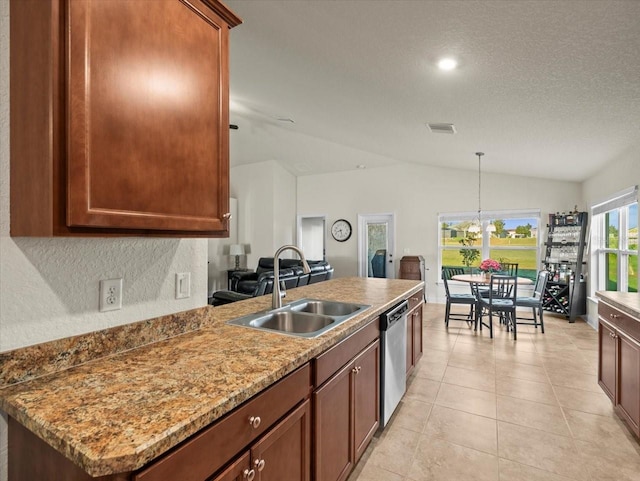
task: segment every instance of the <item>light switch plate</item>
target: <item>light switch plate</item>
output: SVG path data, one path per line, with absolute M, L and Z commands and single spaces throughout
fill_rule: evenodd
M 177 299 L 190 298 L 190 273 L 188 272 L 186 273 L 176 273 L 175 280 L 175 298 Z

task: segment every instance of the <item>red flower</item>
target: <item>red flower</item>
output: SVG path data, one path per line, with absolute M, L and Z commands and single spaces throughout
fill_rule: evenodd
M 502 271 L 501 270 L 502 268 L 500 263 L 499 262 L 492 259 L 486 259 L 481 262 L 479 269 L 483 272 L 489 272 L 489 273 Z

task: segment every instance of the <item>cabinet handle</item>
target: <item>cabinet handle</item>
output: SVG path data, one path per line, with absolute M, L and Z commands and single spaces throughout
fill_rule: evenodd
M 249 422 L 251 426 L 255 429 L 256 429 L 260 426 L 261 420 L 262 419 L 258 416 L 253 416 L 249 418 Z
M 232 218 L 231 212 L 230 214 L 229 212 L 222 215 L 223 219 L 227 220 L 231 220 Z
M 251 469 L 252 470 L 246 469 L 243 472 L 243 478 L 247 480 L 248 481 L 253 481 L 255 477 L 255 470 Z
M 359 368 L 355 367 L 352 369 L 352 373 L 356 374 L 358 373 L 358 369 Z
M 259 472 L 263 470 L 265 466 L 265 460 L 263 459 L 259 459 L 255 460 L 254 464 Z
M 616 319 L 620 318 L 620 316 L 616 314 L 611 313 L 610 315 L 609 313 L 609 317 L 612 319 Z

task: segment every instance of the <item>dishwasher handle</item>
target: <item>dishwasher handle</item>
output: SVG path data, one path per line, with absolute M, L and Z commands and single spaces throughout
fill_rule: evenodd
M 403 318 L 408 310 L 408 302 L 404 300 L 392 308 L 381 315 L 380 320 L 380 331 L 386 331 Z

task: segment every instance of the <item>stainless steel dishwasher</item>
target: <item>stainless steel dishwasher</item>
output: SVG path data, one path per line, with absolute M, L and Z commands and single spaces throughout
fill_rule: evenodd
M 406 390 L 406 362 L 407 334 L 406 313 L 409 309 L 406 299 L 381 315 L 380 320 L 381 342 L 381 386 L 380 393 L 381 419 L 380 426 L 385 427 L 400 401 Z

